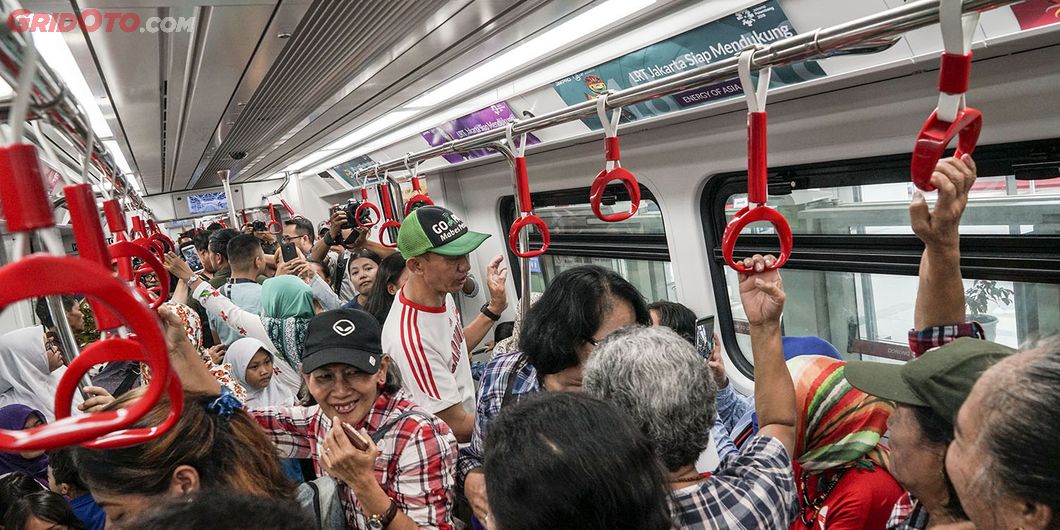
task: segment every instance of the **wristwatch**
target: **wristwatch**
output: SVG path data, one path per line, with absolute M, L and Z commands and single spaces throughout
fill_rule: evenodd
M 490 310 L 487 303 L 483 305 L 480 309 L 481 312 L 490 319 L 495 322 L 501 318 L 501 315 L 494 313 Z
M 373 515 L 368 517 L 368 528 L 371 530 L 383 530 L 391 523 L 396 516 L 398 509 L 398 505 L 391 499 L 389 507 L 384 515 Z

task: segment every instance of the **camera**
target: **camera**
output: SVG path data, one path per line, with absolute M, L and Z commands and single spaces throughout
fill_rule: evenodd
M 265 222 L 260 220 L 256 220 L 252 222 L 252 227 L 253 231 L 258 232 L 262 232 L 267 230 L 267 226 Z
M 349 199 L 345 205 L 342 208 L 346 215 L 347 221 L 343 228 L 355 228 L 360 225 L 369 225 L 372 221 L 372 215 L 370 209 L 363 209 L 358 217 L 356 213 L 362 203 L 355 199 Z M 356 219 L 357 222 L 352 221 Z

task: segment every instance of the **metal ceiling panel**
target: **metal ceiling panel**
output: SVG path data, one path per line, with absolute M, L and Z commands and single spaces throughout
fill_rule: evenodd
M 437 9 L 436 3 L 413 0 L 393 0 L 385 2 L 317 1 L 309 8 L 294 35 L 257 90 L 247 103 L 218 150 L 221 155 L 213 158 L 201 172 L 197 171 L 190 185 L 198 187 L 218 184 L 216 170 L 238 168 L 246 163 L 225 155 L 246 153 L 245 157 L 256 156 L 274 140 L 288 134 L 295 125 L 340 90 L 347 82 L 350 72 L 356 72 L 363 63 L 386 52 L 404 36 L 408 27 L 419 25 L 434 14 Z

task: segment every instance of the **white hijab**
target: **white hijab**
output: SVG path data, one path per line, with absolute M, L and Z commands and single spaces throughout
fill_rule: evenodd
M 0 336 L 0 406 L 11 404 L 22 404 L 41 411 L 49 422 L 55 421 L 54 399 L 59 382 L 66 370 L 65 365 L 49 373 L 44 338 L 44 330 L 42 326 L 33 326 L 12 331 Z M 73 413 L 78 414 L 77 405 L 83 402 L 83 397 L 76 391 L 73 403 Z
M 262 389 L 253 388 L 247 381 L 246 374 L 247 368 L 255 354 L 260 350 L 270 351 L 263 342 L 255 338 L 245 337 L 234 342 L 227 348 L 224 361 L 231 365 L 233 377 L 246 389 L 247 393 L 246 405 L 251 408 L 260 408 L 274 406 L 291 406 L 296 404 L 299 385 L 299 380 L 293 369 L 278 356 L 268 353 L 273 359 L 274 375 L 267 386 Z

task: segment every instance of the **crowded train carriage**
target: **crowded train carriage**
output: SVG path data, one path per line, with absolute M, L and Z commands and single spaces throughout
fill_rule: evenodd
M 407 1 L 268 0 L 160 2 L 3 0 L 0 56 L 0 526 L 6 529 L 437 529 L 538 530 L 788 529 L 797 530 L 1060 529 L 1060 64 L 1060 4 L 1057 0 Z

